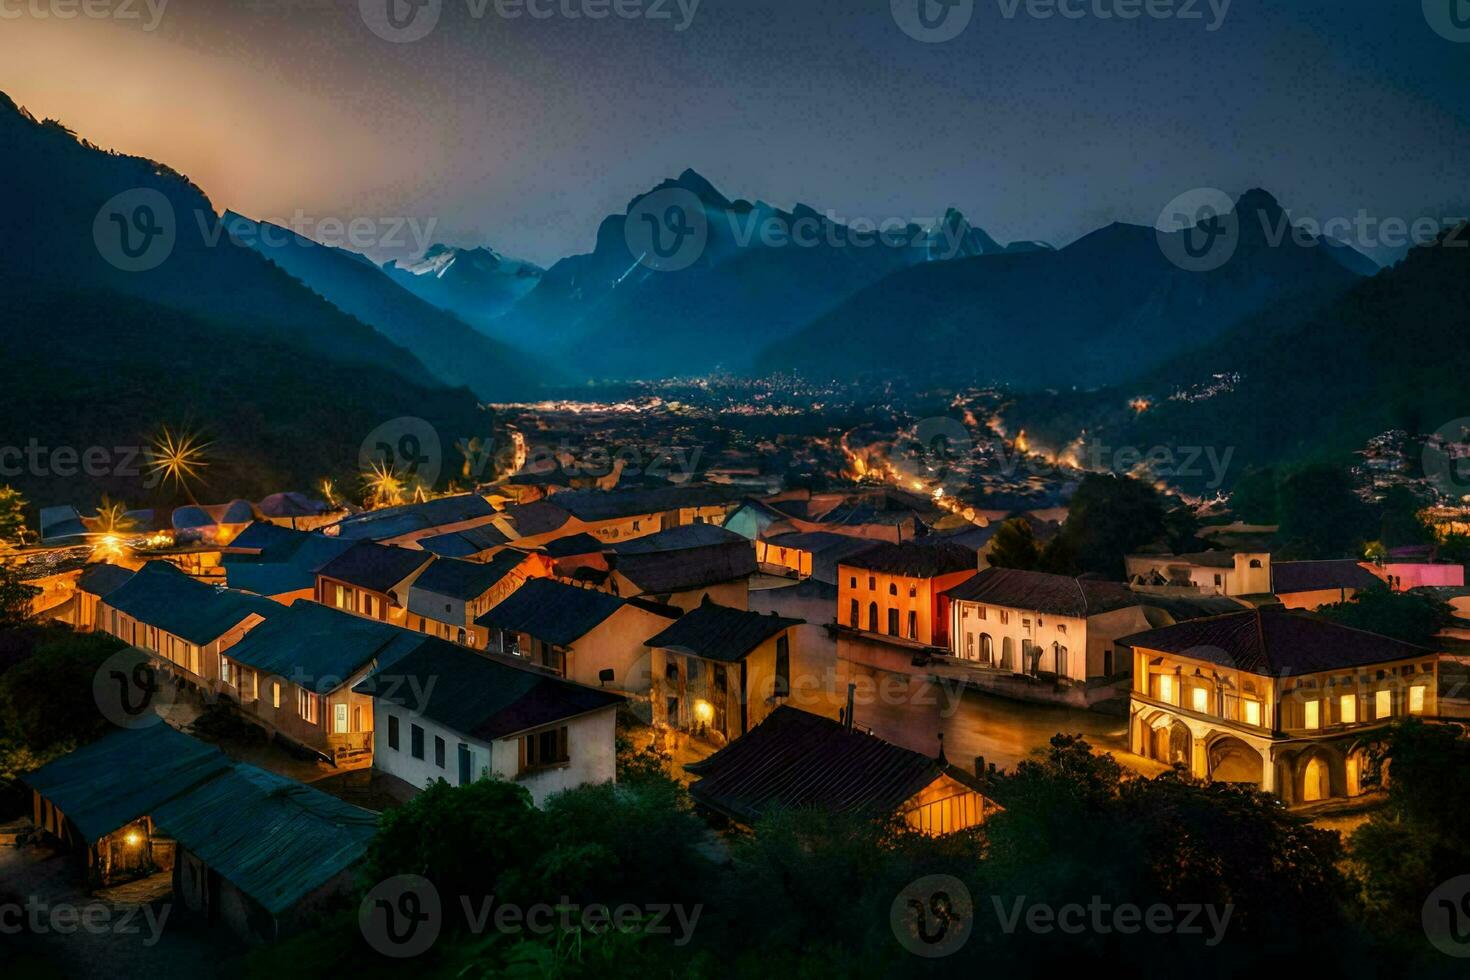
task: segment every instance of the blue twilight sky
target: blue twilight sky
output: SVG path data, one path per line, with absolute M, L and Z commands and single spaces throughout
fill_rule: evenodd
M 916 0 L 701 0 L 624 0 L 499 0 L 462 0 L 411 0 L 439 19 L 423 39 L 394 44 L 375 34 L 384 0 L 118 0 L 111 18 L 57 19 L 56 0 L 0 0 L 0 87 L 38 115 L 56 117 L 99 144 L 159 158 L 199 181 L 219 207 L 298 225 L 325 217 L 414 218 L 432 239 L 492 247 L 543 263 L 590 248 L 599 220 L 660 180 L 692 166 L 732 197 L 806 203 L 844 219 L 929 218 L 954 205 L 1001 241 L 1038 237 L 1061 245 L 1113 219 L 1151 224 L 1167 201 L 1190 188 L 1265 186 L 1295 215 L 1322 220 L 1367 215 L 1370 240 L 1354 243 L 1383 261 L 1395 250 L 1374 247 L 1372 221 L 1470 216 L 1470 26 L 1456 41 L 1452 9 L 1470 24 L 1470 0 L 1218 0 L 1061 0 L 1057 2 L 1014 0 L 948 0 L 973 6 L 968 27 L 946 43 L 911 38 Z M 651 8 L 667 17 L 568 18 L 564 12 Z M 1171 13 L 1169 17 L 1103 18 L 1130 9 Z M 393 0 L 412 30 L 410 0 Z M 522 3 L 554 16 L 534 19 Z

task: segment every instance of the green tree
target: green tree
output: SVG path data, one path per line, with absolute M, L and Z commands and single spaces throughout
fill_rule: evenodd
M 1435 540 L 1435 532 L 1420 517 L 1425 504 L 1406 486 L 1392 486 L 1379 504 L 1380 520 L 1380 540 L 1389 548 L 1432 544 Z
M 1062 572 L 1090 572 L 1116 579 L 1125 577 L 1124 557 L 1140 547 L 1168 538 L 1163 498 L 1153 486 L 1129 477 L 1106 474 L 1090 474 L 1083 478 L 1070 503 L 1068 517 L 1048 550 L 1047 564 L 1050 570 Z
M 0 628 L 22 624 L 31 618 L 31 602 L 43 591 L 39 588 L 29 585 L 21 579 L 19 569 L 13 565 L 0 562 Z
M 29 535 L 25 521 L 27 502 L 20 493 L 9 486 L 0 486 L 0 545 L 17 545 L 27 542 Z
M 991 540 L 991 549 L 987 556 L 990 565 L 994 567 L 1028 570 L 1036 570 L 1041 563 L 1042 549 L 1035 536 L 1033 527 L 1027 519 L 1018 517 L 1007 520 L 997 529 Z
M 1277 523 L 1277 473 L 1270 467 L 1262 469 L 1250 469 L 1242 477 L 1231 492 L 1230 507 L 1235 518 L 1244 523 L 1256 525 L 1271 525 Z
M 93 694 L 94 678 L 106 659 L 126 646 L 108 634 L 78 634 L 60 626 L 35 632 L 33 652 L 0 675 L 0 723 L 7 738 L 40 752 L 66 742 L 88 742 L 109 730 L 109 724 L 99 710 Z
M 1349 474 L 1341 468 L 1328 464 L 1314 464 L 1287 476 L 1279 485 L 1278 504 L 1282 557 L 1294 559 L 1327 559 L 1362 555 L 1364 542 L 1372 537 L 1373 512 L 1356 494 Z
M 1406 642 L 1432 647 L 1438 644 L 1437 635 L 1453 616 L 1453 610 L 1449 605 L 1430 596 L 1417 593 L 1394 593 L 1385 588 L 1376 588 L 1360 592 L 1348 601 L 1324 606 L 1318 609 L 1318 614 L 1339 624 L 1395 638 Z

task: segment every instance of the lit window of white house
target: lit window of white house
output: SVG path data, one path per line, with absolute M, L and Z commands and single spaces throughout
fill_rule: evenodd
M 309 724 L 316 724 L 318 720 L 318 697 L 302 689 L 298 694 L 298 711 L 301 718 Z
M 1252 700 L 1243 700 L 1244 713 L 1244 722 L 1250 725 L 1257 726 L 1261 725 L 1261 702 Z
M 1158 689 L 1159 693 L 1158 695 L 1160 700 L 1167 703 L 1175 703 L 1174 686 L 1174 678 L 1170 675 L 1159 675 L 1158 679 L 1159 685 Z
M 1415 686 L 1410 688 L 1409 693 L 1409 710 L 1411 714 L 1422 714 L 1425 709 L 1425 696 L 1426 688 L 1423 686 Z
M 1208 691 L 1202 687 L 1195 687 L 1192 691 L 1192 707 L 1195 712 L 1204 713 L 1208 711 Z
M 351 590 L 341 585 L 335 585 L 335 604 L 337 608 L 351 611 L 353 608 Z
M 1357 703 L 1356 696 L 1351 694 L 1339 696 L 1340 721 L 1345 724 L 1352 724 L 1357 722 Z
M 279 709 L 281 704 L 281 686 L 279 682 L 272 682 L 272 707 Z
M 221 682 L 225 684 L 232 684 L 231 662 L 221 654 L 219 661 L 219 670 Z
M 1392 695 L 1390 691 L 1386 690 L 1376 691 L 1375 702 L 1376 700 L 1375 712 L 1375 716 L 1378 720 L 1391 717 L 1392 711 Z
M 1305 728 L 1309 730 L 1315 730 L 1320 728 L 1320 702 L 1313 700 L 1305 701 Z

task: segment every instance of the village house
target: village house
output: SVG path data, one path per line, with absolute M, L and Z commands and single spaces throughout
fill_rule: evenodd
M 646 696 L 650 687 L 648 637 L 664 629 L 679 611 L 640 600 L 630 600 L 546 578 L 529 580 L 479 618 L 476 625 L 489 634 L 489 649 L 498 653 L 519 656 L 573 682 Z
M 838 624 L 850 629 L 928 646 L 947 647 L 949 630 L 947 601 L 943 594 L 977 572 L 978 560 L 975 551 L 946 541 L 930 542 L 921 541 L 877 546 L 838 563 Z
M 366 541 L 360 541 L 317 570 L 315 600 L 319 603 L 369 618 L 402 626 L 406 624 L 409 589 L 417 578 L 435 559 L 429 552 L 381 545 Z
M 353 686 L 372 670 L 387 665 L 426 640 L 422 634 L 304 600 L 286 608 L 227 652 L 225 673 L 215 688 L 230 697 L 245 717 L 263 726 L 271 733 L 339 765 L 368 760 L 374 724 L 371 700 L 352 693 Z
M 329 563 L 354 546 L 355 542 L 291 529 L 260 521 L 246 528 L 225 548 L 221 561 L 226 583 L 229 587 L 268 597 L 284 605 L 316 597 L 316 570 Z
M 651 656 L 653 722 L 657 725 L 714 736 L 717 741 L 728 741 L 744 735 L 793 693 L 792 648 L 792 633 L 803 621 L 731 608 L 707 600 L 647 641 Z
M 417 539 L 413 545 L 440 557 L 454 558 L 475 561 L 487 561 L 510 543 L 510 538 L 492 523 L 478 526 Z
M 1282 605 L 1290 609 L 1315 610 L 1322 606 L 1349 601 L 1360 592 L 1384 588 L 1382 581 L 1363 563 L 1350 559 L 1340 560 L 1279 562 L 1271 565 L 1272 585 L 1271 591 Z
M 101 604 L 111 593 L 131 579 L 135 572 L 131 569 L 105 562 L 88 565 L 79 576 L 76 587 L 76 599 L 69 616 L 63 619 L 79 631 L 88 632 L 98 629 Z
M 578 525 L 567 511 L 548 500 L 540 500 L 508 506 L 493 519 L 491 526 L 519 548 L 532 549 L 562 537 L 579 533 Z
M 739 494 L 729 488 L 704 486 L 648 488 L 633 488 L 609 491 L 577 490 L 553 494 L 548 500 L 572 516 L 576 531 L 589 533 L 603 542 L 613 542 L 697 524 L 722 524 Z
M 299 492 L 288 491 L 270 495 L 257 503 L 257 509 L 263 520 L 276 525 L 299 531 L 313 531 L 329 525 L 341 519 L 345 514 L 343 510 Z
M 440 779 L 458 787 L 486 777 L 509 779 L 527 788 L 537 806 L 553 793 L 583 785 L 611 782 L 616 778 L 616 709 L 623 699 L 614 693 L 572 683 L 525 661 L 492 653 L 478 653 L 430 637 L 412 653 L 360 683 L 355 692 L 373 699 L 378 724 L 374 737 L 374 770 L 386 775 L 405 797 Z
M 326 529 L 324 533 L 345 539 L 374 541 L 381 544 L 414 547 L 419 540 L 483 526 L 491 522 L 498 514 L 489 502 L 477 494 L 469 493 L 368 511 L 351 516 Z
M 749 828 L 765 814 L 781 809 L 861 814 L 882 820 L 896 815 L 913 829 L 936 837 L 982 824 L 997 807 L 981 793 L 979 778 L 937 759 L 898 746 L 851 726 L 782 704 L 746 734 L 706 759 L 684 766 L 697 779 L 689 788 L 696 805 Z
M 1142 598 L 1121 584 L 1016 569 L 988 568 L 948 591 L 951 641 L 950 652 L 960 663 L 980 669 L 975 681 L 1000 693 L 1027 699 L 1071 703 L 1084 707 L 1126 693 L 1131 662 L 1117 651 L 1118 638 L 1154 626 L 1146 614 Z
M 1132 661 L 1133 675 L 1130 714 L 1130 746 L 1135 753 L 1168 764 L 1180 764 L 1193 776 L 1214 781 L 1247 783 L 1278 795 L 1291 807 L 1355 798 L 1370 789 L 1367 744 L 1394 722 L 1410 717 L 1434 718 L 1438 713 L 1438 667 L 1436 651 L 1278 608 L 1263 608 L 1187 622 L 1120 638 L 1119 646 Z
M 228 663 L 222 654 L 241 640 L 249 631 L 283 610 L 282 606 L 262 597 L 213 586 L 191 579 L 166 562 L 152 561 L 97 602 L 98 628 L 144 650 L 179 679 L 202 689 L 213 689 L 220 680 L 228 681 Z
M 351 806 L 312 788 L 225 756 L 220 750 L 160 723 L 145 727 L 117 731 L 21 777 L 32 792 L 33 823 L 82 855 L 92 883 L 104 884 L 145 875 L 171 873 L 174 903 L 206 922 L 222 922 L 247 943 L 274 942 L 310 924 L 319 913 L 354 893 L 355 869 L 377 829 L 377 814 Z
M 791 574 L 801 578 L 812 578 L 835 586 L 838 580 L 838 566 L 845 560 L 877 546 L 877 542 L 864 538 L 824 531 L 812 532 L 787 532 L 767 538 L 757 538 L 755 542 L 757 560 L 763 570 L 779 574 Z
M 1234 553 L 1222 551 L 1209 551 L 1182 555 L 1128 555 L 1124 560 L 1129 585 L 1138 592 L 1177 592 L 1225 596 L 1265 596 L 1271 593 L 1271 556 L 1267 553 Z
M 506 549 L 487 562 L 474 562 L 448 558 L 436 558 L 409 587 L 407 628 L 480 649 L 486 649 L 489 631 L 475 622 L 479 617 L 515 592 L 529 579 L 549 575 L 549 562 L 543 556 Z
M 758 570 L 751 541 L 710 523 L 683 526 L 614 545 L 608 557 L 610 572 L 606 586 L 613 594 L 628 598 L 641 597 L 689 611 L 708 599 L 733 608 L 747 609 L 750 579 Z

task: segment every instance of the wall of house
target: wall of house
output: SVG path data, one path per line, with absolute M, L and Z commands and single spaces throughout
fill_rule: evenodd
M 231 685 L 216 684 L 216 688 L 238 701 L 242 713 L 293 742 L 332 757 L 339 750 L 367 750 L 371 748 L 373 727 L 373 698 L 352 692 L 352 688 L 367 676 L 373 666 L 366 666 L 344 681 L 336 678 L 288 678 L 263 674 L 248 666 L 234 662 L 233 669 L 235 680 Z M 335 683 L 327 694 L 315 696 L 316 721 L 309 721 L 301 714 L 301 694 L 313 692 L 318 683 Z M 338 706 L 345 708 L 347 730 L 338 732 L 336 723 Z M 279 705 L 275 702 L 277 687 L 279 691 Z
M 729 740 L 737 738 L 762 721 L 786 699 L 774 697 L 777 661 L 776 651 L 779 640 L 786 637 L 790 654 L 790 680 L 796 685 L 802 667 L 793 630 L 784 630 L 759 645 L 740 661 L 731 663 L 712 661 L 659 649 L 651 650 L 653 716 L 655 723 L 687 730 L 703 723 Z M 723 671 L 725 676 L 724 719 L 720 724 L 720 714 L 713 706 L 717 696 L 716 671 Z M 700 718 L 700 702 L 709 702 L 711 719 Z M 669 698 L 678 699 L 678 717 L 669 715 Z M 691 676 L 691 661 L 698 661 L 697 676 Z
M 845 565 L 838 565 L 838 617 L 839 624 L 866 631 L 898 636 L 928 645 L 947 646 L 949 634 L 947 600 L 941 600 L 941 594 L 973 576 L 976 571 L 968 570 L 927 579 L 885 574 Z M 889 615 L 892 610 L 898 611 L 897 633 L 892 629 Z M 877 608 L 877 623 L 872 623 L 871 610 L 875 604 Z M 857 602 L 858 622 L 853 621 L 853 601 Z M 911 612 L 915 617 L 915 628 L 911 633 L 909 619 Z
M 992 653 L 991 666 L 1001 670 L 1008 640 L 1011 644 L 1010 672 L 1027 673 L 1022 653 L 1031 643 L 1040 648 L 1035 671 L 1056 674 L 1077 683 L 1127 673 L 1128 656 L 1116 648 L 1117 638 L 1150 628 L 1140 607 L 1130 607 L 1086 618 L 1055 615 L 1029 610 L 971 602 L 955 602 L 952 615 L 955 625 L 955 640 L 949 649 L 959 659 L 981 665 L 986 634 L 991 637 Z M 1065 671 L 1058 671 L 1058 647 L 1067 648 Z
M 749 579 L 742 578 L 706 587 L 671 594 L 665 603 L 686 612 L 698 608 L 706 597 L 717 604 L 744 611 L 749 608 Z M 624 578 L 624 587 L 630 590 L 622 595 L 636 594 L 636 588 Z
M 471 779 L 493 776 L 517 782 L 527 788 L 538 806 L 555 792 L 585 784 L 613 781 L 616 775 L 615 707 L 609 707 L 567 721 L 569 762 L 562 766 L 528 774 L 520 774 L 521 747 L 519 737 L 487 743 L 468 737 L 398 706 L 383 704 L 379 710 L 379 724 L 374 734 L 373 768 L 396 777 L 419 790 L 438 778 L 459 786 L 459 746 L 468 746 L 471 753 Z M 412 754 L 412 728 L 415 724 L 424 730 L 424 759 L 415 759 Z M 399 717 L 399 749 L 388 746 L 388 716 Z M 445 765 L 441 769 L 435 762 L 435 737 L 445 741 Z
M 1324 605 L 1330 605 L 1348 601 L 1356 595 L 1359 590 L 1334 588 L 1330 589 L 1282 594 L 1278 593 L 1277 598 L 1285 608 L 1313 611 Z
M 605 687 L 638 694 L 648 694 L 651 682 L 650 654 L 646 641 L 669 627 L 672 620 L 632 605 L 626 605 L 574 643 L 566 659 L 566 675 L 568 679 L 592 687 Z M 605 669 L 612 669 L 616 676 L 611 684 L 604 686 L 598 675 Z
M 796 547 L 784 546 L 757 539 L 755 545 L 757 560 L 759 564 L 779 567 L 804 578 L 812 576 L 813 556 L 811 552 Z

